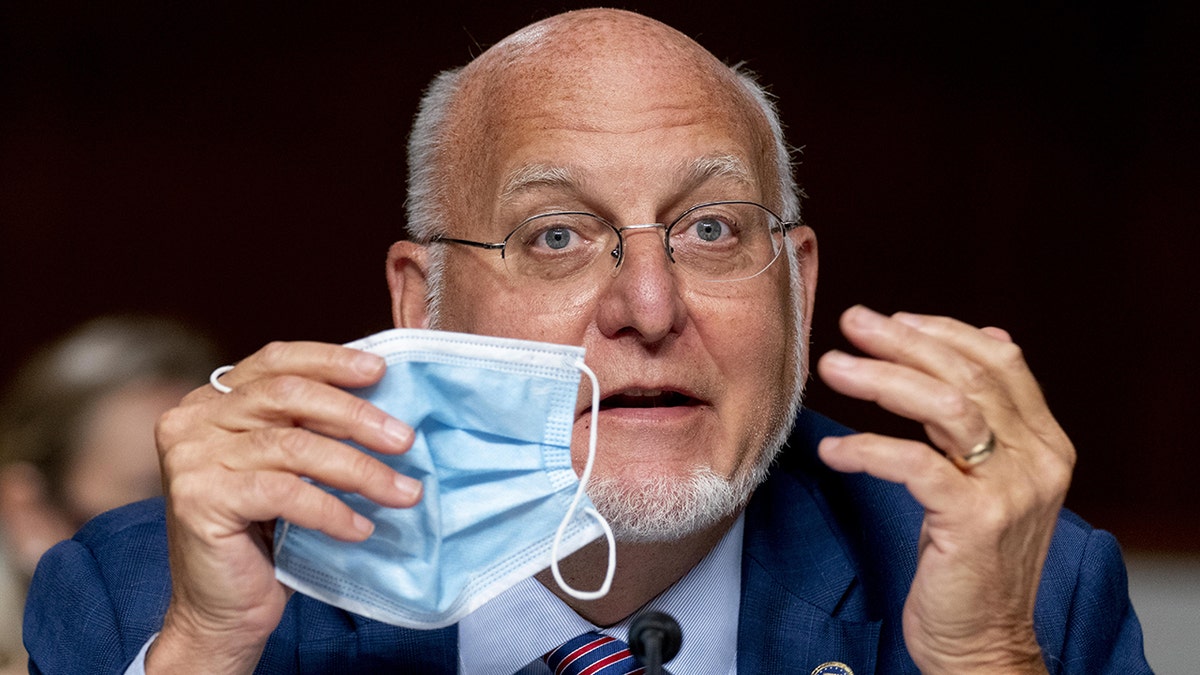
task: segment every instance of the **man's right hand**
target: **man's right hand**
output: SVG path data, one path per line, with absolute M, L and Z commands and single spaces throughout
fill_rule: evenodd
M 167 501 L 167 521 L 173 592 L 162 630 L 147 656 L 147 672 L 252 672 L 268 637 L 281 618 L 290 590 L 276 582 L 271 554 L 274 521 L 280 517 L 344 541 L 360 541 L 369 537 L 374 525 L 304 477 L 345 491 L 356 492 L 384 506 L 405 508 L 420 501 L 421 484 L 337 439 L 349 439 L 376 452 L 396 454 L 409 450 L 414 436 L 410 427 L 342 389 L 367 386 L 379 380 L 387 367 L 383 359 L 367 352 L 321 343 L 272 343 L 241 362 L 219 380 L 233 390 L 225 395 L 207 385 L 194 391 L 160 420 L 156 431 Z

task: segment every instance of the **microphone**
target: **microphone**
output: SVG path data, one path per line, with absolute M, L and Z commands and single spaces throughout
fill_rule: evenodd
M 680 626 L 674 618 L 664 612 L 650 611 L 640 615 L 633 620 L 629 632 L 630 649 L 636 659 L 644 665 L 646 675 L 662 675 L 664 663 L 669 662 L 679 651 L 682 639 Z

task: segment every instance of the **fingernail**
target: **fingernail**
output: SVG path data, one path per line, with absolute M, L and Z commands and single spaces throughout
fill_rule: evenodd
M 854 367 L 857 362 L 855 358 L 841 351 L 833 350 L 824 355 L 822 360 L 827 366 L 840 369 L 848 369 Z
M 364 534 L 368 535 L 372 534 L 375 528 L 374 524 L 370 520 L 358 513 L 353 513 L 353 523 L 354 527 Z
M 905 312 L 898 312 L 893 314 L 892 318 L 901 323 L 917 329 L 922 326 L 924 322 L 921 316 Z
M 885 319 L 882 315 L 867 307 L 862 305 L 856 305 L 850 312 L 849 319 L 858 325 L 865 327 L 873 327 L 878 325 Z
M 415 500 L 419 498 L 423 489 L 422 483 L 410 477 L 397 473 L 393 481 L 398 492 L 407 500 Z
M 399 446 L 406 446 L 411 442 L 413 434 L 412 429 L 406 424 L 392 417 L 388 417 L 384 420 L 382 430 L 388 439 Z
M 383 357 L 367 352 L 361 352 L 355 359 L 353 365 L 356 370 L 364 375 L 374 375 L 379 373 L 381 369 L 386 368 L 386 363 Z

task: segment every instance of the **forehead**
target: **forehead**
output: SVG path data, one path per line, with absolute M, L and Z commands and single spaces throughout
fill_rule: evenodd
M 760 182 L 740 156 L 714 153 L 682 160 L 661 172 L 676 180 L 681 190 L 686 191 L 690 188 L 712 183 L 723 185 L 735 185 L 743 189 L 754 190 Z M 589 181 L 586 170 L 578 170 L 573 164 L 561 164 L 530 162 L 522 163 L 502 177 L 498 196 L 501 202 L 519 199 L 525 193 L 539 190 L 568 192 L 582 189 Z
M 764 115 L 728 68 L 686 38 L 654 26 L 622 31 L 609 26 L 607 30 L 587 29 L 559 35 L 536 30 L 511 45 L 501 44 L 499 54 L 486 54 L 465 71 L 462 94 L 455 105 L 458 170 L 453 174 L 483 209 L 525 188 L 596 188 L 646 190 L 648 178 L 676 183 L 676 190 L 698 179 L 726 180 L 749 184 L 761 194 L 768 188 L 771 144 Z

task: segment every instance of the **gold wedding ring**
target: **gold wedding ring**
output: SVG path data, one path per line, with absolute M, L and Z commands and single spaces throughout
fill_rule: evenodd
M 961 456 L 951 455 L 952 460 L 960 470 L 967 471 L 981 464 L 991 457 L 995 450 L 996 441 L 994 432 L 989 430 L 988 437 L 985 441 L 980 443 L 975 446 L 968 452 Z

